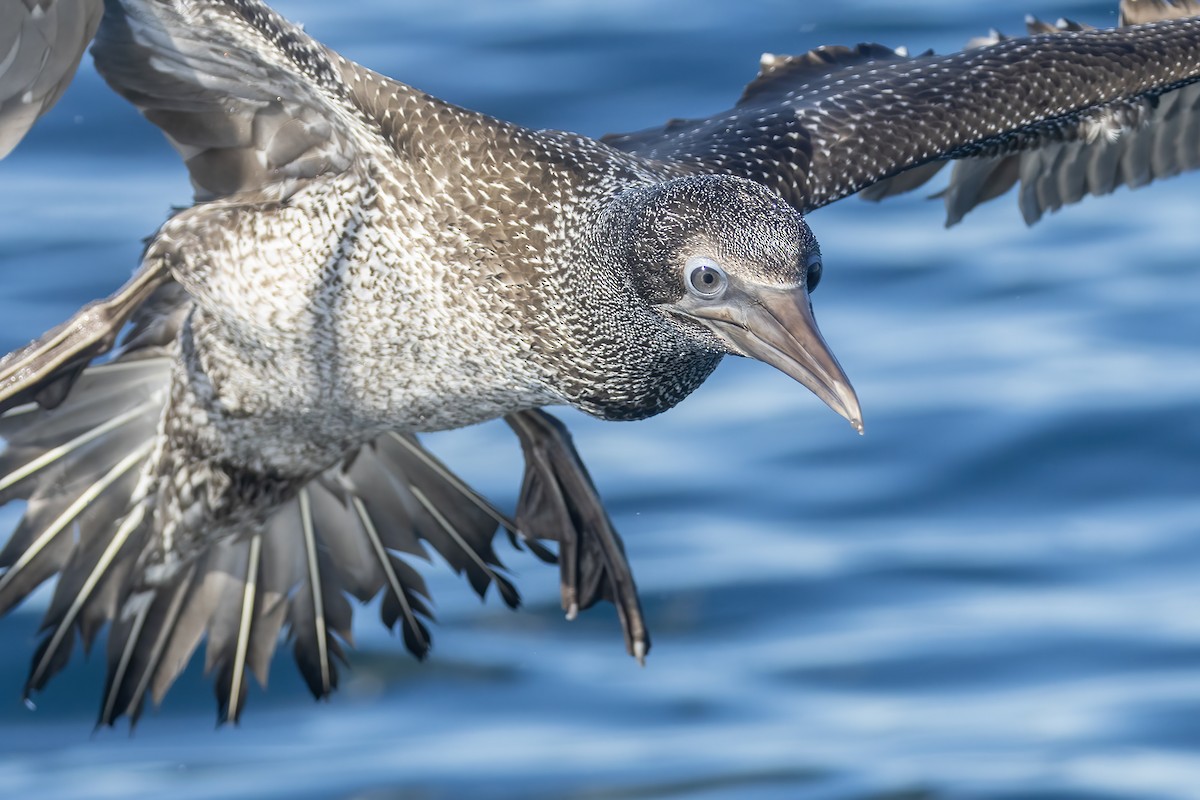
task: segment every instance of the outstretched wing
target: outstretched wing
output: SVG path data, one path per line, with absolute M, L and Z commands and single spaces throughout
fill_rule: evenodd
M 1027 224 L 1034 224 L 1046 211 L 1053 211 L 1092 195 L 1108 194 L 1121 186 L 1136 187 L 1200 167 L 1200 83 L 1194 83 L 1158 96 L 1155 101 L 1133 104 L 1065 131 L 1061 140 L 1045 142 L 1039 146 L 997 156 L 981 156 L 955 160 L 947 187 L 939 193 L 945 204 L 947 226 L 958 223 L 970 210 L 1019 184 L 1018 203 Z M 1122 26 L 1200 14 L 1200 3 L 1195 0 L 1125 0 L 1120 11 Z M 870 186 L 859 194 L 866 199 L 877 200 L 921 186 L 947 162 L 937 161 Z M 1026 20 L 1029 34 L 1087 30 L 1088 26 L 1064 18 L 1051 25 L 1031 17 Z M 967 47 L 989 45 L 1006 38 L 994 30 L 989 37 L 972 40 Z
M 606 137 L 608 145 L 654 160 L 679 163 L 687 168 L 741 175 L 771 186 L 802 212 L 808 212 L 888 178 L 937 161 L 980 155 L 994 156 L 1073 139 L 1125 117 L 1135 118 L 1167 92 L 1200 79 L 1200 19 L 1183 19 L 1109 30 L 1061 31 L 1002 41 L 948 55 L 923 54 L 915 57 L 876 44 L 820 48 L 795 57 L 764 56 L 761 72 L 732 110 L 702 119 L 669 122 L 665 127 Z M 932 168 L 912 180 L 918 185 Z
M 103 0 L 4 0 L 0 5 L 0 159 L 12 150 L 38 118 L 55 104 L 74 76 L 84 51 L 96 30 L 103 10 Z
M 232 0 L 228 2 L 153 3 L 109 0 L 92 52 L 98 70 L 112 88 L 140 109 L 147 119 L 161 128 L 188 166 L 197 201 L 235 195 L 258 195 L 270 200 L 284 199 L 311 179 L 346 171 L 357 149 L 346 133 L 354 124 L 337 124 L 357 116 L 327 50 L 261 3 Z
M 107 82 L 165 133 L 187 164 L 198 201 L 233 196 L 252 202 L 284 199 L 311 181 L 336 175 L 376 158 L 405 158 L 419 153 L 444 126 L 499 125 L 488 116 L 464 110 L 359 66 L 325 47 L 258 0 L 202 0 L 148 3 L 140 0 L 110 0 L 92 52 L 98 69 Z

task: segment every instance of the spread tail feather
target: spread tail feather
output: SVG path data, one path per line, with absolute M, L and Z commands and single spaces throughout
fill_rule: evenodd
M 0 501 L 26 500 L 25 514 L 0 556 L 0 613 L 9 611 L 52 575 L 60 576 L 42 627 L 44 637 L 36 653 L 25 689 L 26 694 L 41 688 L 69 659 L 78 632 L 87 649 L 120 603 L 123 586 L 148 533 L 141 508 L 131 503 L 145 464 L 152 454 L 158 419 L 165 401 L 171 361 L 162 356 L 132 358 L 94 367 L 82 373 L 73 392 L 57 408 L 45 409 L 32 404 L 15 407 L 0 417 L 0 434 L 8 443 L 0 458 Z
M 350 596 L 365 603 L 381 595 L 380 617 L 389 630 L 399 628 L 406 647 L 420 659 L 431 649 L 429 595 L 424 579 L 406 557 L 427 558 L 426 542 L 469 581 L 481 598 L 493 584 L 506 604 L 516 607 L 520 600 L 491 546 L 499 523 L 515 532 L 517 526 L 466 486 L 410 436 L 388 433 L 298 489 L 294 497 L 277 509 L 260 532 L 215 543 L 191 563 L 178 568 L 148 591 L 133 591 L 121 605 L 109 635 L 107 683 L 99 723 L 111 724 L 124 714 L 136 722 L 149 695 L 157 704 L 206 638 L 206 670 L 214 675 L 220 721 L 237 721 L 243 709 L 250 674 L 264 686 L 281 631 L 287 629 L 298 668 L 314 697 L 325 698 L 337 687 L 345 645 L 352 643 Z
M 214 674 L 221 718 L 237 720 L 243 706 L 249 673 L 264 684 L 281 630 L 288 629 L 297 663 L 314 696 L 325 697 L 336 687 L 344 643 L 351 642 L 351 608 L 347 594 L 365 602 L 382 593 L 381 619 L 388 628 L 399 629 L 408 649 L 421 658 L 430 650 L 428 589 L 408 557 L 427 558 L 427 542 L 483 596 L 493 584 L 507 606 L 520 602 L 491 544 L 499 525 L 514 533 L 517 526 L 473 491 L 409 435 L 386 434 L 299 489 L 256 534 L 215 542 L 194 559 L 161 567 L 151 577 L 141 562 L 154 531 L 146 505 L 137 502 L 139 481 L 157 445 L 158 425 L 168 393 L 172 359 L 143 350 L 124 359 L 88 368 L 76 377 L 70 392 L 55 409 L 23 404 L 0 416 L 0 434 L 8 444 L 0 455 L 0 502 L 27 501 L 20 524 L 0 554 L 0 613 L 11 610 L 51 576 L 59 575 L 26 686 L 26 694 L 39 690 L 68 662 L 78 635 L 87 649 L 108 622 L 108 675 L 99 721 L 109 725 L 122 715 L 139 718 L 147 696 L 160 701 L 202 640 L 207 639 L 206 669 Z

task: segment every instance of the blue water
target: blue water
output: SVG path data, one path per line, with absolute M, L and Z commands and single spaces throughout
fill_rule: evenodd
M 828 268 L 814 303 L 825 334 L 859 391 L 868 433 L 862 438 L 800 386 L 760 364 L 731 360 L 682 407 L 646 423 L 604 424 L 564 411 L 628 547 L 655 640 L 645 669 L 626 656 L 612 610 L 599 607 L 568 624 L 558 608 L 556 572 L 520 554 L 507 554 L 527 602 L 519 612 L 481 603 L 446 570 L 428 569 L 439 616 L 433 657 L 417 665 L 367 610 L 359 614 L 352 668 L 333 701 L 314 705 L 286 655 L 276 661 L 270 692 L 253 692 L 242 725 L 213 731 L 213 697 L 198 663 L 134 733 L 92 730 L 102 678 L 100 659 L 74 665 L 26 710 L 18 695 L 36 639 L 38 602 L 0 622 L 0 787 L 3 797 L 544 798 L 1200 798 L 1200 299 L 1198 177 L 1189 176 L 1075 206 L 1027 230 L 1009 196 L 945 231 L 939 204 L 914 196 L 876 205 L 850 198 L 811 216 Z M 1026 12 L 1111 24 L 1110 2 L 967 4 L 950 0 L 851 3 L 514 0 L 422 3 L 280 1 L 280 9 L 346 55 L 448 99 L 529 125 L 603 134 L 727 107 L 754 72 L 759 54 L 865 40 L 947 51 L 994 25 L 1016 33 Z M 162 139 L 86 68 L 59 107 L 0 169 L 0 349 L 13 348 L 119 285 L 171 205 L 189 201 L 187 177 Z M 433 438 L 439 452 L 504 507 L 515 502 L 518 451 L 506 428 L 486 426 Z

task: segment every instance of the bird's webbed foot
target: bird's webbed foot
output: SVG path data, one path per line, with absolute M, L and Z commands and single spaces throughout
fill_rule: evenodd
M 634 579 L 619 536 L 613 527 L 588 473 L 565 426 L 551 415 L 537 409 L 510 414 L 504 419 L 519 437 L 525 458 L 525 473 L 515 521 L 526 535 L 559 542 L 562 604 L 569 618 L 603 599 L 614 603 L 622 625 L 628 652 L 641 662 L 649 650 L 650 641 Z

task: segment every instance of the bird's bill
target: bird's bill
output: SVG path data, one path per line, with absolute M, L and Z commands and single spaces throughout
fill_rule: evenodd
M 736 353 L 770 364 L 804 385 L 861 433 L 863 429 L 861 410 L 856 394 L 847 377 L 819 331 L 805 290 L 760 290 L 755 291 L 753 299 L 736 295 L 723 302 L 689 310 L 689 316 L 710 329 Z

